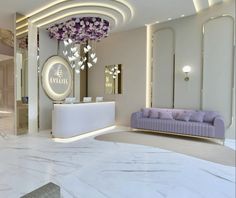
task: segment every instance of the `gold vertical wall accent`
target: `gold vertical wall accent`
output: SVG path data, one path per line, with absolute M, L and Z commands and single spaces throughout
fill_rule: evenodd
M 152 87 L 151 82 L 151 71 L 152 59 L 151 52 L 152 40 L 152 36 L 151 25 L 149 24 L 147 25 L 146 26 L 146 108 L 152 107 L 151 106 L 151 91 Z

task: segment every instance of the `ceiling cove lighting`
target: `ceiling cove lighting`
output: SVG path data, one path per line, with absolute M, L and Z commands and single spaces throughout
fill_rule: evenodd
M 25 23 L 21 25 L 16 27 L 16 30 L 18 30 L 28 26 L 28 22 L 26 23 Z
M 28 32 L 28 29 L 25 30 L 17 33 L 16 32 L 16 36 L 20 36 L 21 35 Z
M 104 3 L 92 2 L 75 3 L 67 5 L 65 5 L 54 10 L 49 11 L 45 14 L 34 18 L 34 15 L 36 15 L 45 10 L 63 2 L 69 1 L 67 0 L 59 0 L 44 7 L 32 13 L 31 13 L 24 17 L 16 21 L 18 23 L 30 17 L 32 17 L 32 21 L 33 23 L 51 16 L 55 14 L 66 10 L 69 9 L 80 7 L 88 7 L 95 8 L 97 7 L 113 10 L 113 12 L 116 12 L 122 16 L 123 23 L 132 19 L 134 15 L 134 11 L 130 4 L 123 0 L 118 0 L 110 1 L 115 3 L 116 2 L 124 6 L 128 9 L 130 13 L 130 17 L 128 19 L 128 14 L 125 10 L 118 7 L 118 5 L 113 5 Z M 20 29 L 28 25 L 28 23 L 26 23 L 20 26 L 16 28 L 19 29 Z
M 127 1 L 123 0 L 116 0 L 116 1 L 121 3 L 127 6 L 129 9 L 131 13 L 131 20 L 134 16 L 134 9 L 133 8 Z
M 43 19 L 47 17 L 52 16 L 54 14 L 56 14 L 62 11 L 73 8 L 88 7 L 88 6 L 95 7 L 108 8 L 119 13 L 122 17 L 123 18 L 123 22 L 125 22 L 127 19 L 125 12 L 123 11 L 119 8 L 115 6 L 110 5 L 102 3 L 91 3 L 87 2 L 89 3 L 78 3 L 65 6 L 52 11 L 51 12 L 46 14 L 39 17 L 37 17 L 34 19 L 32 19 L 32 21 L 33 23 Z
M 86 10 L 81 10 L 83 11 L 70 12 L 60 16 L 43 22 L 39 24 L 37 24 L 37 26 L 38 28 L 49 24 L 55 22 L 59 20 L 70 16 L 82 14 L 86 14 L 97 15 L 97 14 L 102 15 L 108 17 L 112 20 L 114 21 L 115 28 L 118 24 L 118 19 L 113 15 L 107 12 L 100 11 Z M 17 33 L 16 36 L 22 35 L 23 34 L 29 31 L 28 30 L 28 29 L 25 30 Z
M 83 139 L 94 136 L 101 134 L 108 131 L 112 130 L 116 128 L 116 126 L 110 126 L 112 127 L 103 128 L 105 129 L 98 130 L 91 132 L 80 135 L 75 137 L 69 138 L 53 138 L 54 141 L 60 143 L 68 143 L 77 141 Z
M 32 23 L 36 23 L 36 27 L 41 27 L 57 21 L 69 16 L 89 14 L 90 15 L 101 15 L 111 19 L 111 24 L 115 24 L 113 28 L 122 23 L 126 23 L 132 19 L 134 15 L 134 10 L 130 4 L 125 0 L 107 0 L 111 2 L 104 3 L 94 2 L 93 1 L 89 2 L 75 3 L 69 0 L 58 0 L 45 6 L 29 14 L 24 17 L 17 20 L 17 23 L 21 22 L 27 19 L 30 19 Z M 22 34 L 28 32 L 26 30 L 19 31 L 28 26 L 28 22 L 23 24 L 19 24 L 16 28 L 18 36 Z M 85 10 L 72 11 L 71 9 L 80 7 L 87 7 L 87 9 Z M 56 14 L 59 16 L 52 16 Z M 98 8 L 101 9 L 102 10 L 98 10 Z M 46 10 L 49 9 L 51 10 Z
M 196 12 L 199 12 L 200 10 L 200 4 L 199 0 L 193 0 L 193 2 Z
M 28 18 L 41 12 L 47 9 L 63 2 L 68 1 L 70 0 L 57 0 L 53 2 L 48 4 L 47 5 L 42 7 L 39 9 L 32 12 L 21 18 L 17 20 L 16 19 L 16 23 L 18 23 Z
M 93 15 L 98 14 L 109 17 L 109 18 L 113 19 L 114 23 L 115 21 L 115 26 L 119 25 L 118 24 L 118 19 L 113 15 L 108 12 L 103 11 L 87 10 L 83 10 L 81 11 L 69 12 L 65 14 L 43 22 L 39 24 L 37 24 L 37 27 L 41 27 L 57 21 L 64 18 L 75 15 L 84 14 L 89 14 Z

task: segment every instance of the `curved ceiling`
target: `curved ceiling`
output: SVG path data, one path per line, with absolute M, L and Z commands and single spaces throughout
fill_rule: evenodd
M 112 31 L 123 31 L 143 26 L 157 21 L 160 22 L 166 21 L 171 18 L 172 19 L 178 18 L 182 16 L 187 16 L 192 15 L 219 2 L 228 1 L 226 0 L 150 0 L 33 0 L 24 0 L 18 1 L 12 0 L 8 0 L 1 3 L 0 10 L 0 16 L 2 19 L 2 15 L 6 16 L 6 9 L 13 15 L 15 11 L 25 15 L 40 27 L 48 26 L 56 22 L 65 20 L 74 16 L 100 16 L 110 21 L 112 26 Z M 17 26 L 17 32 L 19 33 L 25 31 L 27 27 L 27 21 L 23 19 L 18 21 Z

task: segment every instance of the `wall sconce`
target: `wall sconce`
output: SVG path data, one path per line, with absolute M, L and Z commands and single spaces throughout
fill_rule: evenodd
M 185 81 L 189 81 L 189 76 L 188 75 L 191 70 L 191 67 L 188 65 L 187 65 L 183 67 L 182 70 L 185 74 L 185 78 L 184 79 Z

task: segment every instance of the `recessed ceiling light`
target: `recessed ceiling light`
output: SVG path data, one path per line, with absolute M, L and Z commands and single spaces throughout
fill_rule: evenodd
M 181 17 L 185 17 L 184 13 L 183 15 L 182 13 Z
M 158 21 L 154 22 L 157 23 L 161 23 Z
M 169 21 L 173 19 L 172 18 L 168 18 Z

